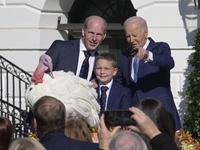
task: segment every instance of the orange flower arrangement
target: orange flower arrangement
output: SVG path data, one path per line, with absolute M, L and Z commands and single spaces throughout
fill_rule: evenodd
M 176 141 L 177 145 L 180 150 L 200 150 L 200 143 L 196 141 L 196 140 L 192 138 L 192 134 L 191 133 L 190 135 L 188 130 L 185 134 L 185 131 L 182 129 L 180 129 L 180 130 L 176 132 L 176 137 L 178 140 Z
M 98 126 L 97 128 L 97 126 L 95 127 L 90 126 L 89 129 L 91 133 L 97 133 Z
M 39 140 L 36 135 L 35 133 L 31 133 L 33 134 L 29 135 L 29 137 L 39 141 Z
M 94 127 L 90 126 L 89 129 L 90 130 L 93 141 L 94 142 L 98 143 L 98 138 L 97 133 L 98 127 Z M 120 128 L 117 133 L 121 131 L 128 130 L 132 130 L 130 129 L 125 126 L 121 128 Z M 114 128 L 115 127 L 110 127 L 108 130 L 112 132 L 112 131 Z
M 131 129 L 130 129 L 125 126 L 124 126 L 120 128 L 117 133 L 121 131 L 123 131 L 127 130 L 131 131 Z M 113 132 L 112 131 L 114 128 L 115 127 L 111 127 L 110 126 L 109 131 Z

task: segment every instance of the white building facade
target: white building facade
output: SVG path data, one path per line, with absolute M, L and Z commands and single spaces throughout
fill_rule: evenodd
M 38 60 L 41 54 L 45 53 L 55 39 L 68 40 L 68 30 L 58 30 L 58 21 L 62 24 L 68 24 L 68 14 L 75 0 L 0 0 L 0 55 L 1 55 L 24 70 L 32 74 L 38 64 Z M 191 59 L 191 53 L 195 50 L 192 50 L 192 39 L 195 35 L 193 31 L 200 27 L 200 10 L 195 10 L 193 0 L 131 0 L 132 4 L 137 11 L 137 16 L 143 17 L 147 21 L 149 29 L 149 36 L 153 38 L 156 41 L 162 41 L 167 42 L 170 46 L 172 51 L 172 55 L 175 61 L 175 67 L 171 71 L 171 86 L 175 102 L 183 124 L 183 117 L 186 109 L 184 109 L 186 100 L 184 90 L 188 85 L 186 78 L 188 71 L 192 70 L 188 65 L 186 60 Z M 109 46 L 104 45 L 100 49 L 110 49 Z

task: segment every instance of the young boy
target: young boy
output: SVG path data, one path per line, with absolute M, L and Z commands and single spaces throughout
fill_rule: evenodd
M 100 105 L 101 109 L 100 112 L 100 116 L 105 110 L 118 109 L 129 109 L 127 108 L 131 107 L 131 92 L 129 88 L 124 86 L 119 83 L 114 81 L 113 78 L 116 74 L 118 69 L 117 68 L 116 58 L 110 53 L 102 53 L 96 57 L 95 61 L 95 65 L 94 70 L 96 77 L 98 81 L 98 86 L 96 89 L 96 90 L 98 94 L 98 101 Z M 106 86 L 106 94 L 105 96 L 103 90 L 102 92 L 102 87 L 105 87 Z

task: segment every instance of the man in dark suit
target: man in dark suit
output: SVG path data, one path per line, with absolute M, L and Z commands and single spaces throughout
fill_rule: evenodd
M 82 36 L 80 40 L 64 41 L 58 40 L 54 41 L 46 53 L 48 55 L 52 58 L 53 66 L 53 71 L 55 71 L 64 70 L 65 72 L 70 71 L 74 72 L 75 75 L 82 77 L 80 74 L 82 66 L 84 59 L 88 59 L 86 60 L 89 61 L 89 69 L 88 73 L 83 74 L 87 74 L 85 78 L 90 81 L 93 77 L 93 70 L 95 57 L 99 54 L 96 51 L 97 48 L 105 38 L 106 36 L 106 31 L 107 25 L 106 21 L 102 18 L 98 16 L 91 16 L 87 18 L 86 19 L 84 25 L 82 29 Z M 89 58 L 87 58 L 85 52 L 89 52 Z
M 71 71 L 77 76 L 84 78 L 88 80 L 92 80 L 95 76 L 93 72 L 95 58 L 98 54 L 96 50 L 97 48 L 105 38 L 106 36 L 107 23 L 104 19 L 98 16 L 91 16 L 87 18 L 86 19 L 84 25 L 82 29 L 82 35 L 81 39 L 77 40 L 66 41 L 56 40 L 54 41 L 46 53 L 48 55 L 51 57 L 53 65 L 53 71 L 57 71 L 62 70 L 66 72 Z M 30 124 L 31 124 L 32 114 L 31 110 L 27 116 L 26 122 Z M 84 61 L 88 62 L 88 67 L 83 67 L 81 66 L 85 66 Z M 88 52 L 89 56 L 89 58 L 86 57 L 86 52 Z M 49 72 L 49 70 L 46 71 Z
M 45 96 L 41 98 L 34 104 L 32 111 L 33 111 L 34 119 L 34 127 L 36 130 L 36 134 L 38 138 L 39 138 L 42 145 L 48 150 L 97 150 L 98 148 L 98 144 L 94 143 L 81 141 L 72 139 L 66 136 L 64 132 L 66 122 L 66 110 L 64 104 L 60 101 L 53 97 L 47 96 Z
M 115 80 L 130 88 L 132 92 L 132 98 L 135 105 L 141 100 L 146 97 L 150 97 L 155 98 L 161 101 L 166 108 L 174 117 L 176 121 L 176 130 L 180 129 L 181 126 L 179 117 L 173 98 L 170 85 L 170 71 L 174 66 L 174 61 L 171 55 L 171 51 L 169 45 L 163 42 L 154 42 L 153 38 L 148 38 L 148 30 L 146 22 L 143 18 L 134 16 L 127 19 L 124 24 L 127 41 L 131 47 L 122 53 L 121 58 L 119 69 L 117 74 Z
M 96 89 L 96 90 L 98 94 L 98 101 L 100 105 L 101 109 L 100 116 L 105 110 L 120 109 L 129 109 L 130 106 L 131 108 L 131 93 L 130 89 L 124 86 L 113 80 L 113 77 L 116 75 L 117 71 L 117 67 L 116 58 L 110 53 L 100 53 L 102 54 L 98 55 L 95 61 L 95 65 L 94 70 L 96 77 L 98 81 L 98 86 Z M 106 94 L 105 100 L 103 97 L 103 91 L 102 91 L 105 86 L 107 90 L 106 90 L 105 96 Z

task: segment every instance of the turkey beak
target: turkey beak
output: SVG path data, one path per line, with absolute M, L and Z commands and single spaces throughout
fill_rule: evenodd
M 48 62 L 48 66 L 50 70 L 51 77 L 54 78 L 52 70 L 53 69 L 52 64 L 51 62 Z

